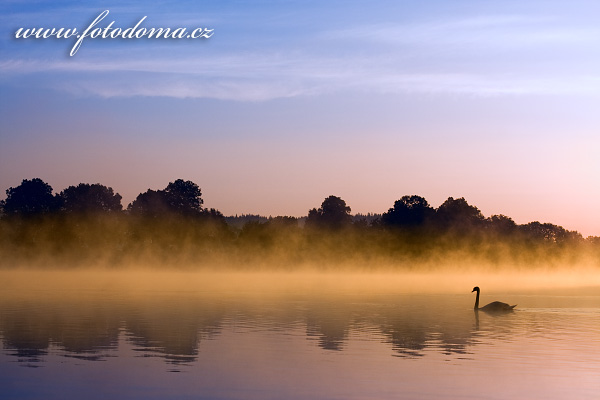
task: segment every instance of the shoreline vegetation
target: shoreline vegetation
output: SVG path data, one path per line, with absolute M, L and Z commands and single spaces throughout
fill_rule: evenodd
M 51 268 L 103 267 L 118 268 L 137 266 L 156 268 L 238 270 L 300 270 L 429 271 L 447 267 L 493 271 L 507 267 L 523 270 L 564 268 L 600 268 L 600 237 L 583 238 L 581 234 L 550 223 L 532 222 L 520 225 L 505 215 L 483 216 L 479 209 L 462 198 L 449 198 L 436 209 L 422 197 L 413 195 L 400 198 L 384 214 L 352 215 L 350 207 L 340 197 L 328 196 L 319 207 L 310 209 L 306 217 L 299 218 L 287 216 L 265 217 L 249 215 L 226 217 L 216 209 L 203 207 L 202 193 L 197 183 L 177 179 L 162 190 L 149 190 L 141 194 L 124 209 L 119 194 L 102 184 L 79 184 L 54 194 L 51 185 L 36 177 L 6 190 L 6 199 L 0 202 L 0 268 L 8 269 L 16 267 Z

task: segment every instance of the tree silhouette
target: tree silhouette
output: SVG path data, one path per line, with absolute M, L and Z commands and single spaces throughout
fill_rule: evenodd
M 568 241 L 578 241 L 583 239 L 581 235 L 577 232 L 567 230 L 560 226 L 549 223 L 541 223 L 536 221 L 520 226 L 520 230 L 526 234 L 529 239 L 546 242 L 555 243 L 564 243 Z
M 463 232 L 473 232 L 483 223 L 484 218 L 481 212 L 477 207 L 469 205 L 464 198 L 455 199 L 450 196 L 446 201 L 439 206 L 435 214 L 435 220 L 438 226 L 443 229 L 451 229 Z
M 504 215 L 493 215 L 486 219 L 487 227 L 491 232 L 501 236 L 507 236 L 515 233 L 517 228 L 516 224 L 511 218 Z
M 122 210 L 121 197 L 118 193 L 114 194 L 113 189 L 100 184 L 84 184 L 82 183 L 77 186 L 70 186 L 61 192 L 59 196 L 62 201 L 62 210 L 69 213 L 88 214 L 95 213 L 118 212 Z
M 351 224 L 352 218 L 350 214 L 351 208 L 345 204 L 347 203 L 339 197 L 331 195 L 325 199 L 318 210 L 314 208 L 309 211 L 308 217 L 306 222 L 307 226 L 323 228 L 338 229 L 349 226 Z
M 434 214 L 434 210 L 424 198 L 416 195 L 409 196 L 407 195 L 396 201 L 393 208 L 391 208 L 381 216 L 381 221 L 384 226 L 397 227 L 413 227 L 421 225 Z
M 163 215 L 196 216 L 201 215 L 203 201 L 201 198 L 201 191 L 197 184 L 191 181 L 186 181 L 179 179 L 170 183 L 165 189 L 156 191 L 150 189 L 146 192 L 139 195 L 128 207 L 131 214 L 141 216 L 157 218 Z
M 201 197 L 201 191 L 198 185 L 191 181 L 185 181 L 181 179 L 176 180 L 176 181 L 169 183 L 164 192 L 166 196 L 168 206 L 171 211 L 183 215 L 198 215 L 202 210 L 203 201 Z
M 6 190 L 7 197 L 2 206 L 4 214 L 8 216 L 15 216 L 28 217 L 46 214 L 56 210 L 59 203 L 57 199 L 52 193 L 52 187 L 39 178 L 35 178 L 30 180 L 24 179 L 20 185 L 14 188 L 12 187 Z
M 160 190 L 158 191 L 149 189 L 144 193 L 139 194 L 133 202 L 129 204 L 128 209 L 131 214 L 134 215 L 143 217 L 156 218 L 166 214 L 169 210 L 168 204 L 164 192 Z

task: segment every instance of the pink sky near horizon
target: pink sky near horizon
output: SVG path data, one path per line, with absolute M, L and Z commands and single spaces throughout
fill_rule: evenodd
M 566 139 L 524 146 L 522 137 L 491 140 L 483 143 L 458 144 L 452 135 L 429 137 L 424 133 L 408 143 L 403 136 L 392 137 L 384 133 L 364 137 L 358 133 L 337 136 L 343 139 L 338 143 L 331 138 L 321 141 L 321 147 L 314 147 L 311 139 L 272 138 L 267 141 L 253 141 L 251 136 L 236 139 L 220 137 L 211 140 L 167 138 L 158 137 L 141 143 L 114 135 L 93 135 L 87 138 L 72 137 L 65 141 L 47 140 L 29 151 L 31 158 L 20 157 L 25 150 L 16 146 L 4 159 L 11 171 L 2 175 L 3 190 L 19 184 L 21 180 L 39 177 L 50 183 L 56 192 L 79 183 L 103 183 L 122 195 L 124 207 L 148 189 L 163 189 L 170 182 L 180 178 L 193 181 L 201 187 L 206 207 L 218 209 L 226 215 L 247 214 L 304 216 L 310 208 L 318 207 L 327 195 L 341 196 L 355 213 L 381 213 L 393 206 L 394 201 L 407 194 L 419 194 L 436 208 L 448 197 L 465 197 L 469 203 L 478 207 L 486 217 L 503 213 L 521 224 L 533 221 L 550 222 L 587 235 L 600 235 L 600 220 L 594 212 L 600 189 L 591 184 L 598 165 L 594 153 L 595 138 L 575 144 Z M 544 152 L 543 163 L 536 156 L 531 164 L 530 152 L 534 150 Z M 64 151 L 64 146 L 73 146 L 73 151 Z M 572 150 L 565 152 L 565 146 L 571 146 Z

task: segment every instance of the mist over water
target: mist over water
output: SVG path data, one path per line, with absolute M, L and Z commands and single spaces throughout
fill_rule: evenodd
M 431 272 L 351 272 L 306 270 L 293 272 L 171 271 L 133 268 L 124 270 L 0 270 L 4 288 L 0 294 L 0 383 L 10 397 L 79 398 L 200 398 L 204 399 L 325 398 L 438 398 L 451 393 L 454 398 L 594 398 L 600 388 L 596 378 L 600 372 L 600 286 L 595 270 L 477 272 L 469 269 L 448 269 Z M 473 310 L 475 284 L 482 288 L 482 305 L 497 299 L 518 305 L 514 313 L 495 316 Z
M 333 295 L 339 293 L 364 294 L 375 293 L 418 293 L 451 294 L 468 293 L 473 286 L 481 286 L 484 292 L 538 291 L 546 289 L 563 290 L 600 286 L 600 272 L 595 268 L 575 268 L 571 266 L 561 269 L 556 268 L 521 270 L 509 267 L 491 270 L 483 268 L 445 266 L 434 270 L 419 270 L 397 271 L 383 269 L 372 271 L 362 271 L 352 268 L 345 271 L 308 268 L 293 271 L 277 270 L 242 271 L 231 269 L 190 271 L 135 267 L 117 270 L 102 268 L 64 269 L 12 269 L 0 270 L 0 276 L 5 287 L 4 293 L 31 295 L 35 293 L 58 294 L 81 291 L 117 291 L 132 295 L 154 291 L 194 292 L 213 293 L 217 295 L 232 293 L 237 295 L 268 296 L 284 295 L 288 293 L 309 293 Z

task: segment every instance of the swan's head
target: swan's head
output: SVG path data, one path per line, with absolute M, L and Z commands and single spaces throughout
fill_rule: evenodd
M 472 292 L 479 292 L 480 290 L 480 288 L 476 286 L 476 287 L 473 288 Z

